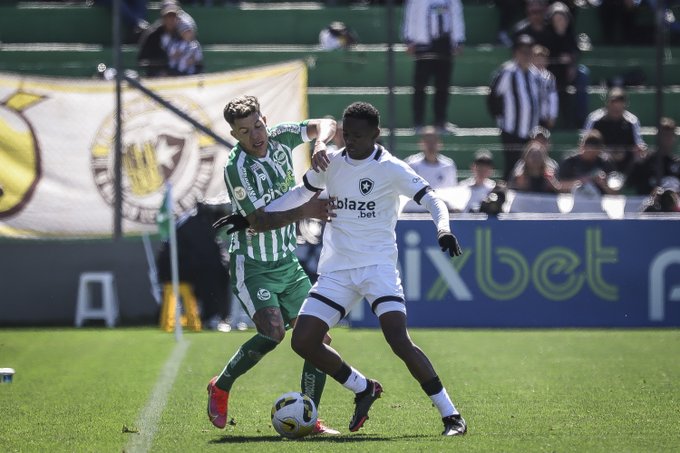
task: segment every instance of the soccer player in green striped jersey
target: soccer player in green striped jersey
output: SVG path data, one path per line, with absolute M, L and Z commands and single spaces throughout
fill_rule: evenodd
M 325 169 L 327 164 L 326 145 L 335 135 L 335 121 L 328 119 L 312 119 L 300 122 L 284 123 L 268 128 L 257 99 L 252 96 L 241 96 L 229 101 L 224 110 L 224 117 L 231 127 L 231 134 L 238 142 L 231 152 L 225 171 L 225 180 L 234 211 L 248 219 L 251 228 L 233 233 L 230 247 L 232 291 L 256 325 L 257 333 L 240 347 L 221 372 L 211 380 L 208 386 L 208 416 L 215 427 L 224 428 L 227 422 L 228 397 L 235 380 L 253 367 L 266 354 L 274 349 L 284 338 L 286 328 L 294 325 L 300 308 L 311 286 L 309 279 L 294 254 L 296 242 L 295 222 L 304 218 L 320 218 L 325 220 L 332 216 L 331 201 L 316 198 L 294 210 L 283 212 L 265 212 L 265 206 L 295 186 L 292 150 L 304 142 L 316 140 L 312 157 L 313 169 Z M 302 392 L 311 397 L 318 406 L 326 378 L 325 374 L 309 363 L 305 361 L 301 379 Z M 318 422 L 315 433 L 340 434 Z M 330 345 L 330 336 L 324 339 Z

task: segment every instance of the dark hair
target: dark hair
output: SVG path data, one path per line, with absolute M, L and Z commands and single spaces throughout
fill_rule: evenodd
M 604 140 L 602 134 L 597 130 L 593 129 L 588 132 L 583 138 L 582 142 L 584 146 L 589 145 L 600 146 L 604 146 Z
M 378 110 L 371 104 L 364 102 L 354 102 L 345 109 L 343 113 L 343 119 L 348 118 L 352 118 L 365 120 L 373 127 L 378 127 L 380 123 L 380 115 Z
M 225 107 L 223 113 L 225 119 L 230 125 L 234 125 L 234 120 L 247 117 L 254 113 L 260 114 L 260 107 L 258 99 L 254 96 L 244 95 L 230 100 Z

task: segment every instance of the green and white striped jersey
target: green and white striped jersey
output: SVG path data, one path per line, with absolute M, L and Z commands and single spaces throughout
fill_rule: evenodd
M 269 138 L 266 157 L 260 158 L 251 156 L 237 144 L 232 150 L 224 171 L 225 180 L 234 211 L 246 216 L 258 209 L 267 205 L 273 200 L 279 197 L 295 186 L 292 151 L 296 146 L 309 141 L 306 130 L 307 121 L 299 123 L 285 123 L 279 124 L 268 130 Z M 255 234 L 249 229 L 232 234 L 230 253 L 242 255 L 258 261 L 278 261 L 294 251 L 296 244 L 296 227 L 294 223 L 278 229 Z

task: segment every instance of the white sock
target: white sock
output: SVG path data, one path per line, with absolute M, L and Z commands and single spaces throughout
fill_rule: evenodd
M 443 388 L 440 392 L 434 395 L 430 395 L 429 397 L 437 408 L 441 414 L 442 418 L 452 415 L 459 415 L 459 413 L 452 402 L 445 388 Z
M 349 377 L 346 382 L 341 385 L 355 393 L 363 392 L 367 387 L 367 378 L 358 371 L 351 366 L 351 373 Z

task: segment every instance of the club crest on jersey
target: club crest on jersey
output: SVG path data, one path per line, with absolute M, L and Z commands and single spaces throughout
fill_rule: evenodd
M 370 194 L 374 186 L 374 182 L 371 179 L 367 178 L 363 178 L 359 181 L 360 185 L 360 191 L 363 196 Z
M 277 164 L 282 166 L 286 164 L 287 160 L 285 151 L 283 149 L 279 149 L 273 153 L 273 159 Z

